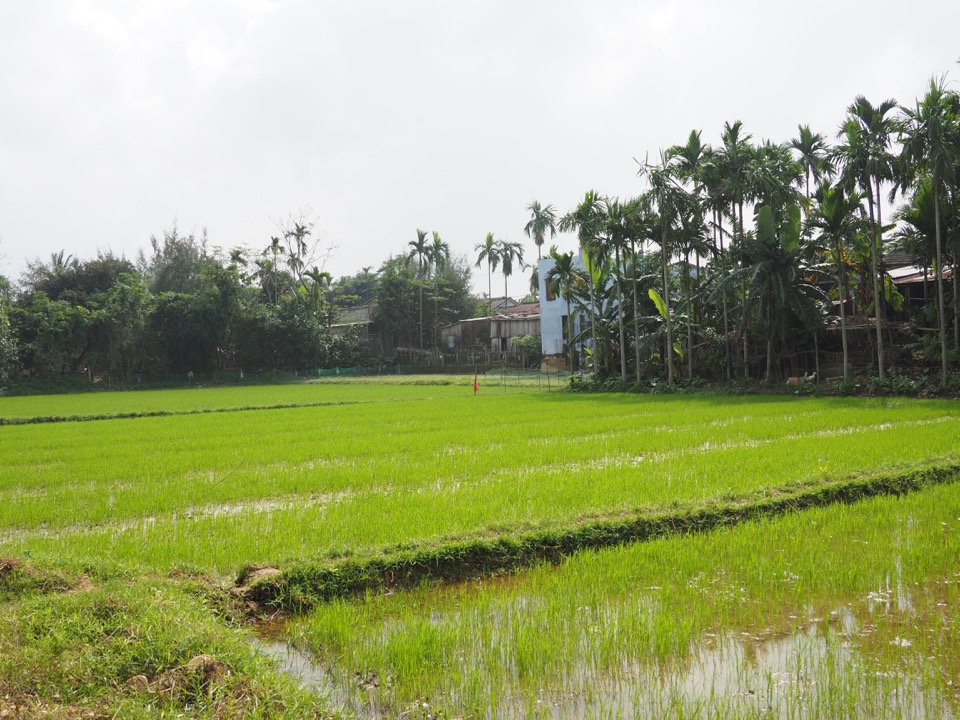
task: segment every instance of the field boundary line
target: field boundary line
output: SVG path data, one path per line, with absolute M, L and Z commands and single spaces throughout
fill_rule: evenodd
M 669 511 L 642 511 L 628 516 L 580 522 L 560 527 L 407 548 L 401 551 L 363 558 L 295 564 L 245 586 L 257 567 L 245 568 L 237 579 L 238 591 L 259 607 L 300 614 L 316 604 L 339 599 L 413 588 L 427 584 L 462 582 L 514 571 L 544 563 L 557 563 L 575 553 L 653 540 L 661 537 L 707 532 L 747 522 L 840 503 L 852 503 L 878 496 L 900 495 L 960 480 L 960 464 L 956 462 L 893 474 L 880 474 L 819 483 L 791 489 L 773 488 L 736 499 Z
M 166 410 L 114 413 L 104 413 L 85 415 L 60 415 L 0 417 L 0 427 L 45 424 L 150 418 L 185 416 L 267 410 L 275 410 L 362 405 L 398 402 L 421 402 L 430 398 L 385 398 L 387 399 L 360 400 L 322 401 L 298 403 L 284 403 L 265 405 L 235 406 L 222 408 L 200 408 L 189 410 Z

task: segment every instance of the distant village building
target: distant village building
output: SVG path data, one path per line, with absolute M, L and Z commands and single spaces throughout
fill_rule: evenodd
M 360 327 L 364 328 L 366 336 L 373 352 L 384 352 L 384 344 L 381 335 L 374 330 L 373 316 L 377 307 L 376 301 L 359 306 L 339 309 L 335 321 L 330 327 L 330 331 L 335 334 L 341 334 L 352 328 Z
M 547 275 L 554 266 L 555 261 L 549 257 L 538 260 L 540 327 L 541 343 L 543 358 L 541 365 L 546 370 L 565 369 L 568 361 L 567 314 L 567 302 L 561 297 L 554 297 L 548 293 L 546 282 Z M 585 270 L 582 254 L 578 253 L 573 259 L 576 267 L 581 270 Z M 580 333 L 581 321 L 579 315 L 574 316 L 574 336 Z M 575 312 L 575 306 L 571 303 L 571 309 Z
M 499 307 L 491 316 L 462 320 L 441 328 L 441 346 L 448 361 L 457 364 L 467 364 L 472 362 L 495 363 L 505 361 L 514 354 L 513 340 L 518 337 L 541 335 L 540 307 L 539 303 L 518 303 L 509 298 L 498 298 L 493 301 Z

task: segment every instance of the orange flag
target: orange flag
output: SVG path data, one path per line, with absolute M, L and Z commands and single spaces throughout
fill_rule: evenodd
M 473 389 L 473 390 L 476 395 L 479 389 L 479 388 L 477 376 L 476 374 L 474 378 Z

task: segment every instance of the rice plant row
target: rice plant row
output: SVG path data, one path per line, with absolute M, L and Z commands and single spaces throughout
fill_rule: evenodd
M 284 637 L 322 670 L 335 705 L 364 717 L 426 716 L 475 717 L 905 718 L 954 717 L 960 710 L 960 498 L 957 486 L 944 486 L 899 498 L 877 498 L 850 506 L 838 505 L 747 524 L 713 533 L 671 538 L 571 557 L 558 567 L 544 566 L 519 575 L 320 605 L 307 617 L 288 623 Z
M 774 398 L 607 396 L 473 393 L 469 388 L 339 385 L 320 387 L 327 401 L 362 400 L 353 404 L 0 428 L 0 541 L 6 551 L 79 564 L 104 561 L 163 571 L 184 564 L 215 572 L 232 572 L 246 563 L 278 564 L 369 554 L 391 548 L 571 524 L 584 519 L 703 504 L 860 474 L 946 464 L 960 460 L 960 409 L 948 402 Z M 114 407 L 141 402 L 140 392 L 114 397 Z M 257 389 L 257 393 L 292 392 L 286 387 Z M 252 404 L 251 397 L 233 393 L 234 402 Z

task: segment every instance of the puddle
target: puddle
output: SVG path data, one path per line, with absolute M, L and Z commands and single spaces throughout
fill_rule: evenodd
M 658 660 L 641 656 L 627 663 L 601 669 L 586 663 L 570 665 L 532 688 L 517 679 L 516 669 L 508 659 L 500 686 L 487 685 L 470 700 L 468 691 L 440 670 L 429 699 L 412 700 L 399 685 L 372 672 L 358 673 L 355 668 L 330 666 L 284 641 L 285 634 L 301 631 L 296 624 L 276 623 L 261 627 L 256 647 L 301 684 L 325 697 L 331 710 L 374 720 L 392 717 L 576 718 L 614 717 L 806 718 L 829 717 L 867 718 L 890 717 L 915 719 L 960 717 L 960 667 L 955 656 L 956 639 L 948 636 L 930 644 L 923 637 L 950 620 L 960 574 L 926 588 L 905 586 L 898 563 L 877 589 L 845 603 L 806 608 L 795 615 L 784 616 L 775 627 L 706 632 L 682 654 Z M 469 646 L 456 653 L 462 672 L 475 667 Z M 477 590 L 490 590 L 497 582 L 477 583 Z M 490 683 L 475 675 L 466 682 Z M 495 632 L 487 641 L 503 639 Z
M 300 686 L 327 696 L 331 695 L 335 689 L 333 678 L 323 667 L 316 663 L 310 655 L 299 650 L 283 640 L 272 639 L 259 639 L 254 642 L 254 647 L 258 653 L 269 657 L 276 662 L 278 668 L 296 680 Z

